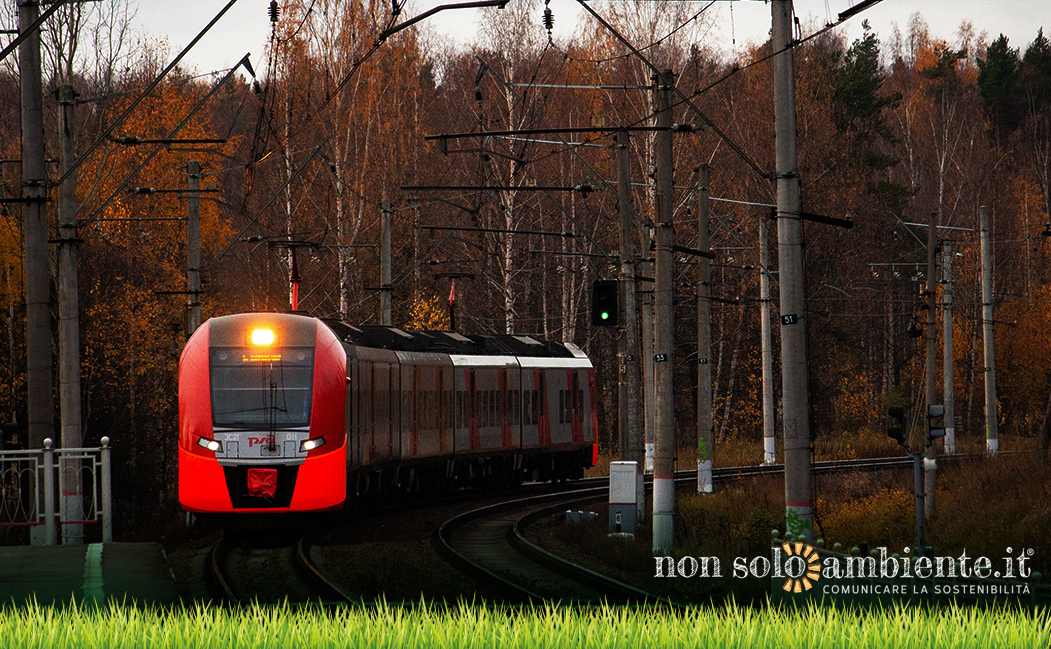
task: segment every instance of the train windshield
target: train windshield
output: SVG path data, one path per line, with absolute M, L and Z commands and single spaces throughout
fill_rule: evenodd
M 210 354 L 211 398 L 213 425 L 217 427 L 244 428 L 274 430 L 308 426 L 310 421 L 314 352 L 313 348 L 277 348 L 261 353 L 257 349 L 239 348 L 212 348 Z

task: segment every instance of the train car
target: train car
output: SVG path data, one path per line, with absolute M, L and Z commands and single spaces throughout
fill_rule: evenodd
M 357 327 L 296 314 L 254 313 L 211 318 L 190 338 L 182 354 L 179 372 L 179 500 L 185 510 L 202 513 L 243 514 L 326 511 L 344 507 L 349 500 L 394 492 L 429 491 L 476 485 L 513 485 L 523 481 L 576 478 L 597 459 L 594 369 L 585 355 L 573 345 L 539 341 L 527 336 L 465 336 L 450 332 L 409 332 L 391 327 Z

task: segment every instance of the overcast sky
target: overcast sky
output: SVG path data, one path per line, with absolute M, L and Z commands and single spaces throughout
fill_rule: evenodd
M 919 10 L 934 36 L 953 41 L 963 20 L 971 21 L 977 34 L 986 31 L 991 39 L 1004 32 L 1012 46 L 1024 49 L 1035 37 L 1041 25 L 1051 33 L 1051 3 L 1047 0 L 925 0 L 921 2 L 902 0 L 884 0 L 848 21 L 845 26 L 847 37 L 852 40 L 861 34 L 861 21 L 867 18 L 884 43 L 889 41 L 895 24 L 904 31 L 911 15 Z M 184 60 L 201 72 L 228 68 L 249 52 L 254 66 L 261 71 L 264 67 L 263 52 L 270 33 L 268 14 L 269 0 L 238 0 Z M 192 40 L 225 4 L 227 0 L 140 0 L 135 26 L 141 34 L 167 38 L 173 56 Z M 770 7 L 766 2 L 751 0 L 728 2 L 718 1 L 711 11 L 717 12 L 714 45 L 727 52 L 751 42 L 764 41 L 770 26 Z M 476 25 L 476 10 L 451 10 L 440 13 L 426 21 L 433 30 L 459 42 L 473 42 Z M 803 24 L 823 24 L 856 3 L 852 0 L 796 0 L 795 9 Z M 549 0 L 556 21 L 556 35 L 569 36 L 578 25 L 580 10 L 576 0 Z M 410 0 L 417 14 L 435 6 L 464 0 Z M 538 13 L 536 29 L 542 29 Z

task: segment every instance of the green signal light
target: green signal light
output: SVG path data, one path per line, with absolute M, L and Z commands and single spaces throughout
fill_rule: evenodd
M 602 311 L 604 312 L 601 312 L 600 316 L 602 320 L 608 320 L 610 317 L 610 313 L 606 311 Z

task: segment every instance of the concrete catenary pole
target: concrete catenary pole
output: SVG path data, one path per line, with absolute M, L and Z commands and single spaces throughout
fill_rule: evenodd
M 936 212 L 931 212 L 929 218 L 927 248 L 927 281 L 926 290 L 927 310 L 926 333 L 926 407 L 937 404 L 936 365 L 937 340 L 938 334 L 936 327 L 936 258 L 938 217 Z M 925 516 L 928 520 L 933 516 L 936 503 L 936 466 L 937 448 L 936 444 L 927 444 L 924 465 L 925 473 L 924 486 Z M 927 443 L 927 418 L 924 412 L 923 434 L 925 443 Z
M 621 333 L 618 350 L 619 371 L 618 418 L 620 429 L 619 439 L 621 460 L 636 462 L 637 476 L 636 488 L 637 522 L 645 519 L 645 492 L 642 477 L 645 467 L 646 452 L 645 447 L 644 414 L 641 408 L 640 381 L 639 334 L 636 293 L 634 236 L 635 228 L 635 210 L 632 202 L 630 156 L 630 133 L 626 130 L 617 132 L 618 172 L 618 196 L 620 219 L 620 321 Z
M 645 454 L 642 415 L 640 407 L 640 375 L 638 351 L 639 335 L 638 330 L 635 279 L 634 221 L 635 214 L 632 201 L 630 159 L 630 133 L 626 131 L 617 131 L 618 175 L 618 196 L 620 220 L 620 322 L 622 330 L 618 350 L 619 384 L 618 412 L 620 456 L 623 461 L 636 461 L 639 472 L 643 470 Z
M 775 441 L 775 417 L 772 351 L 771 295 L 770 278 L 771 272 L 769 250 L 769 220 L 764 213 L 759 220 L 760 260 L 760 295 L 762 384 L 764 464 L 772 464 L 776 462 Z
M 983 334 L 985 373 L 985 403 L 987 446 L 987 453 L 994 456 L 998 451 L 998 412 L 996 394 L 993 318 L 991 245 L 988 210 L 983 205 L 980 209 L 980 226 L 982 273 Z
M 391 276 L 391 243 L 392 213 L 391 204 L 388 199 L 382 199 L 382 206 L 380 283 L 381 311 L 381 326 L 392 326 Z
M 954 385 L 953 356 L 953 310 L 952 271 L 951 266 L 953 257 L 951 241 L 943 241 L 942 248 L 943 276 L 942 283 L 943 329 L 943 395 L 945 438 L 945 452 L 950 455 L 955 454 Z
M 58 189 L 59 235 L 58 262 L 59 358 L 60 414 L 61 427 L 60 448 L 77 448 L 82 447 L 78 285 L 76 171 L 66 177 Z M 76 164 L 74 113 L 75 93 L 71 85 L 63 84 L 59 90 L 60 173 L 64 176 Z M 80 475 L 80 461 L 63 458 L 60 467 L 61 518 L 65 521 L 83 521 L 83 490 Z M 69 523 L 62 526 L 63 544 L 83 544 L 83 524 Z
M 806 336 L 804 274 L 796 141 L 796 125 L 792 27 L 793 23 L 793 4 L 791 0 L 772 0 L 772 48 L 777 54 L 772 58 L 774 96 L 776 188 L 777 192 L 782 375 L 786 519 L 787 532 L 813 542 L 813 516 Z
M 36 29 L 18 45 L 21 93 L 22 166 L 24 230 L 24 271 L 27 337 L 26 342 L 28 443 L 31 449 L 42 449 L 45 438 L 54 437 L 54 408 L 53 404 L 50 308 L 50 281 L 48 257 L 48 229 L 46 203 L 45 142 L 44 137 L 39 29 Z M 20 32 L 26 33 L 38 16 L 38 4 L 34 2 L 21 2 L 18 7 Z M 48 542 L 42 526 L 34 526 L 31 533 L 31 544 L 42 545 Z
M 654 371 L 656 403 L 654 422 L 653 520 L 652 547 L 655 556 L 670 556 L 674 546 L 674 390 L 673 382 L 674 352 L 672 299 L 674 270 L 673 241 L 674 185 L 673 179 L 671 94 L 675 78 L 670 70 L 654 76 L 654 86 L 658 108 L 656 124 L 659 129 L 655 136 L 656 219 L 655 230 L 654 321 Z
M 188 160 L 187 165 L 187 181 L 188 185 L 187 202 L 187 306 L 186 334 L 188 339 L 202 324 L 201 302 L 200 249 L 200 185 L 201 169 L 198 160 Z
M 652 473 L 654 469 L 654 426 L 655 406 L 654 353 L 654 285 L 652 281 L 654 274 L 653 254 L 650 249 L 652 240 L 651 224 L 644 224 L 640 231 L 641 259 L 639 266 L 640 275 L 651 280 L 643 284 L 640 291 L 641 315 L 641 343 L 643 376 L 642 381 L 644 440 L 644 473 Z
M 712 469 L 713 465 L 713 422 L 711 365 L 709 361 L 711 354 L 711 278 L 710 259 L 698 256 L 697 271 L 698 371 L 697 404 L 697 426 L 698 447 L 697 470 L 697 493 L 711 493 L 713 489 Z M 698 235 L 697 250 L 708 253 L 710 246 L 710 207 L 709 203 L 710 187 L 710 171 L 707 164 L 702 164 L 699 170 L 699 189 L 697 194 Z

